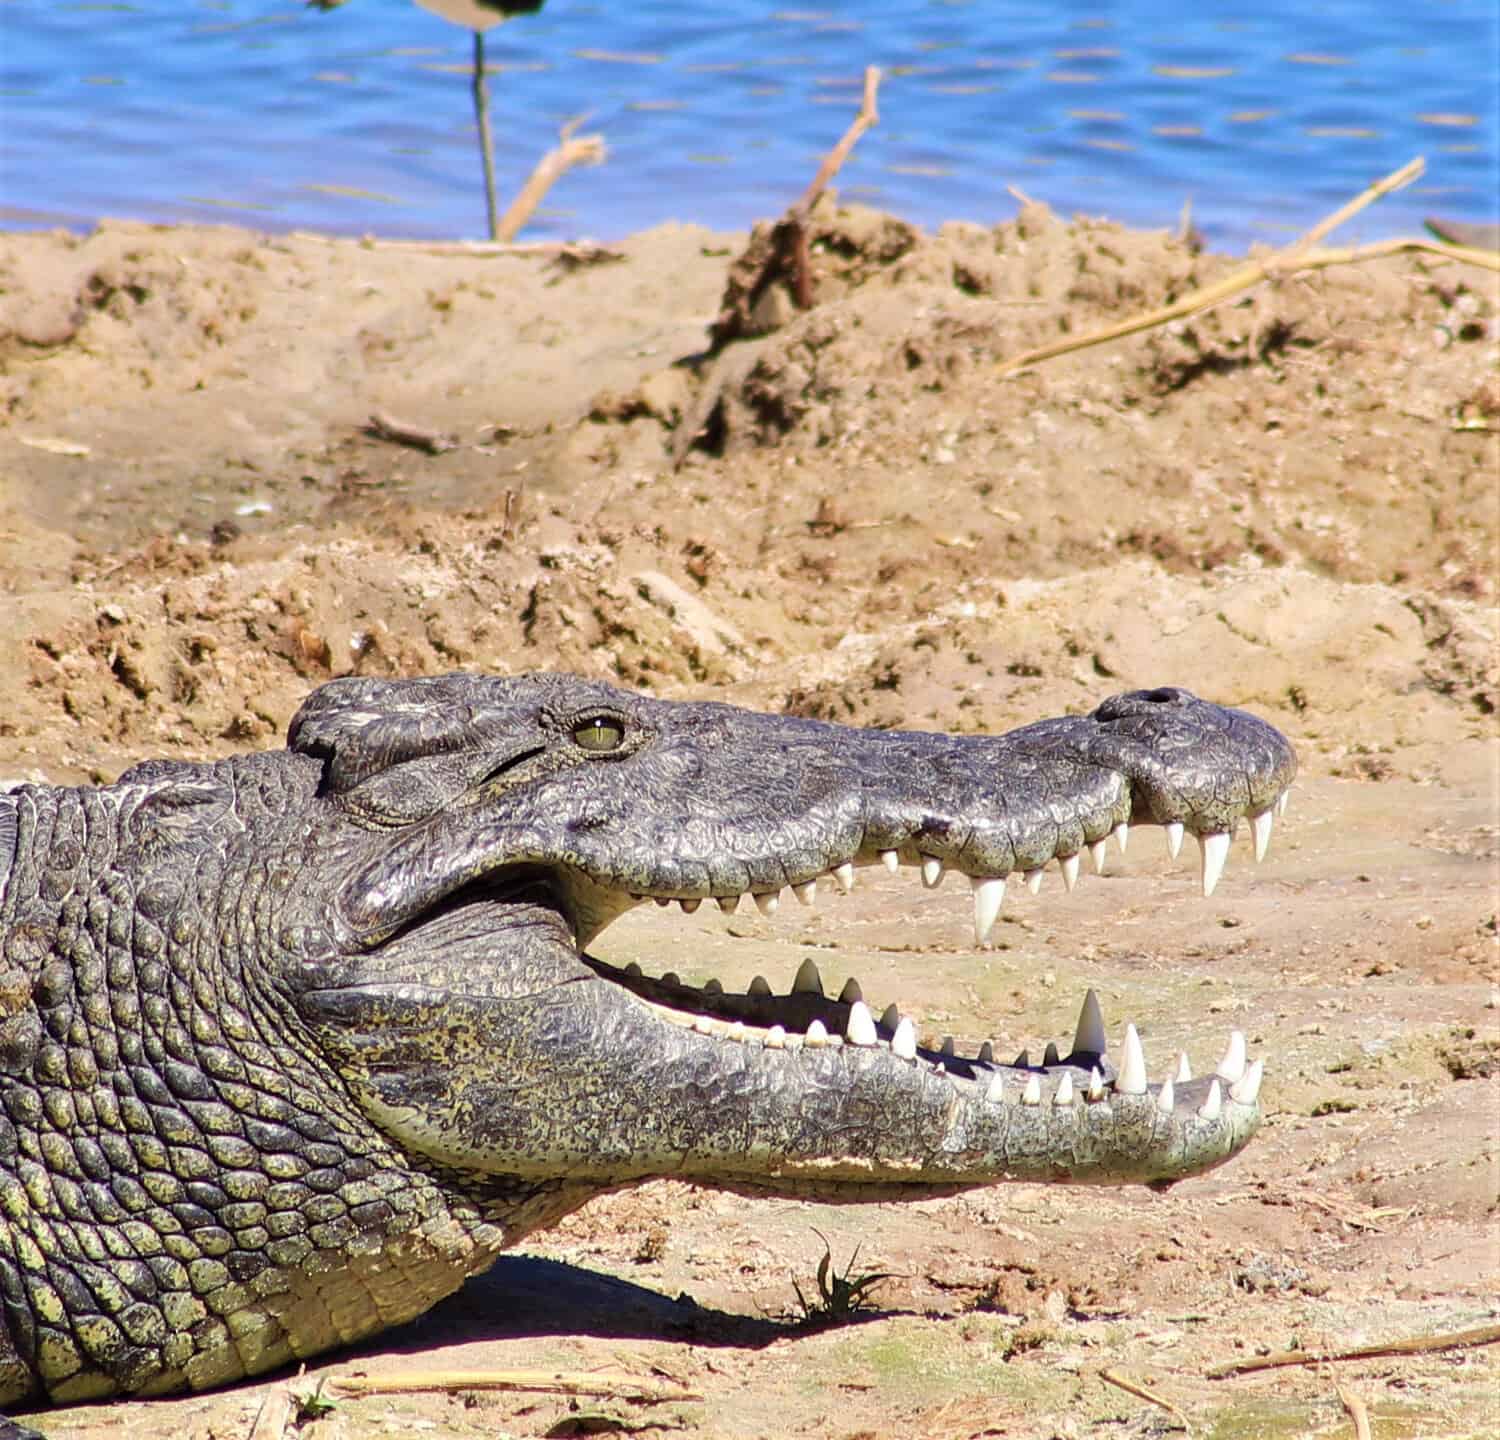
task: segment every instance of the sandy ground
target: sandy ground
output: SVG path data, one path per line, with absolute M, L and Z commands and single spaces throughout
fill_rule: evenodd
M 1493 1436 L 1500 1428 L 1493 1346 L 1209 1376 L 1214 1366 L 1272 1351 L 1347 1349 L 1500 1324 L 1500 996 L 1496 552 L 1500 529 L 1500 310 L 1493 277 L 1427 256 L 1290 278 L 1201 318 L 996 381 L 995 361 L 1168 300 L 1228 268 L 1168 238 L 1027 210 L 1015 224 L 921 234 L 874 212 L 828 209 L 812 246 L 818 305 L 803 314 L 774 288 L 734 312 L 754 335 L 712 351 L 708 337 L 745 238 L 671 227 L 637 237 L 611 262 L 451 254 L 240 231 L 109 225 L 87 238 L 0 235 L 0 775 L 86 783 L 151 754 L 199 759 L 276 743 L 305 691 L 331 674 L 570 668 L 672 696 L 713 695 L 861 724 L 999 730 L 1142 685 L 1173 683 L 1265 715 L 1297 741 L 1304 771 L 1265 865 L 1252 867 L 1243 838 L 1211 902 L 1149 830 L 1072 895 L 1014 887 L 995 949 L 973 952 L 966 897 L 889 878 L 792 916 L 633 914 L 602 939 L 599 953 L 698 978 L 790 977 L 804 954 L 941 1032 L 1018 1048 L 1068 1034 L 1084 987 L 1099 987 L 1112 1028 L 1136 1019 L 1155 1070 L 1181 1048 L 1210 1065 L 1234 1025 L 1269 1059 L 1269 1124 L 1236 1163 L 1164 1194 L 1009 1186 L 950 1200 L 838 1210 L 655 1185 L 597 1202 L 420 1322 L 290 1384 L 363 1371 L 602 1368 L 677 1377 L 702 1398 L 656 1405 L 481 1391 L 342 1399 L 322 1418 L 285 1418 L 286 1377 L 215 1396 L 56 1412 L 52 1436 L 306 1437 L 560 1435 L 656 1429 L 714 1436 L 1009 1437 L 1354 1435 L 1338 1386 L 1368 1407 L 1376 1437 Z M 893 1273 L 858 1324 L 818 1329 L 793 1324 L 824 1250 L 842 1266 Z M 375 412 L 452 440 L 436 454 L 366 433 Z M 1151 1390 L 1175 1412 L 1109 1383 L 1104 1371 Z

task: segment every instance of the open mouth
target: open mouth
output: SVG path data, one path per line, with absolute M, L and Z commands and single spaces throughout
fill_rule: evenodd
M 989 1040 L 964 1055 L 950 1035 L 924 1045 L 914 1020 L 893 1003 L 882 1008 L 866 999 L 860 980 L 851 976 L 835 996 L 828 993 L 815 961 L 805 957 L 787 989 L 779 992 L 759 974 L 742 991 L 726 989 L 716 977 L 692 986 L 671 969 L 652 976 L 634 961 L 619 967 L 582 952 L 579 959 L 598 977 L 627 991 L 660 1020 L 702 1036 L 767 1051 L 846 1051 L 887 1057 L 976 1088 L 986 1101 L 1058 1106 L 1098 1103 L 1113 1095 L 1153 1095 L 1158 1109 L 1166 1115 L 1190 1101 L 1200 1119 L 1216 1119 L 1226 1098 L 1248 1106 L 1257 1102 L 1264 1062 L 1249 1063 L 1244 1034 L 1233 1030 L 1224 1055 L 1211 1074 L 1195 1079 L 1187 1054 L 1178 1054 L 1158 1086 L 1148 1086 L 1146 1056 L 1134 1025 L 1126 1025 L 1118 1060 L 1110 1056 L 1104 1022 L 1095 991 L 1086 993 L 1068 1052 L 1051 1041 L 1036 1060 L 1025 1049 L 1007 1064 L 999 1061 Z M 976 940 L 985 945 L 997 919 L 1007 879 L 970 876 L 974 894 Z M 896 849 L 877 852 L 872 861 L 895 873 L 905 864 L 920 868 L 923 886 L 934 889 L 943 882 L 945 867 L 935 857 L 916 855 L 910 862 Z M 732 914 L 746 897 L 650 896 L 631 894 L 629 903 L 653 902 L 692 914 L 709 898 Z M 1208 870 L 1199 878 L 1208 892 L 1222 873 L 1229 835 L 1201 837 Z M 853 889 L 856 871 L 853 862 L 834 867 L 826 877 L 844 895 Z M 1064 884 L 1070 891 L 1079 879 L 1079 855 L 1057 857 Z M 782 892 L 748 892 L 763 917 L 778 910 Z M 1251 830 L 1257 860 L 1264 854 L 1272 811 Z M 817 880 L 788 886 L 803 905 L 815 904 Z M 1103 840 L 1089 847 L 1096 873 L 1104 868 Z M 1019 876 L 1034 893 L 1041 887 L 1042 869 Z M 1129 836 L 1123 823 L 1111 833 L 1123 851 Z M 1182 839 L 1180 830 L 1166 839 L 1174 856 Z

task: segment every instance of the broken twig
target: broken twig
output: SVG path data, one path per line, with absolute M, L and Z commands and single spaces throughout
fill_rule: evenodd
M 525 1370 L 415 1372 L 383 1378 L 350 1375 L 331 1377 L 330 1385 L 352 1395 L 397 1394 L 423 1391 L 508 1390 L 616 1398 L 649 1404 L 703 1399 L 701 1393 L 675 1382 L 620 1373 Z
M 1219 1379 L 1271 1368 L 1313 1365 L 1354 1360 L 1424 1354 L 1459 1348 L 1470 1348 L 1500 1343 L 1500 1325 L 1489 1325 L 1466 1330 L 1399 1340 L 1341 1351 L 1285 1351 L 1227 1363 L 1207 1371 L 1208 1378 Z
M 1172 1415 L 1184 1429 L 1190 1429 L 1186 1416 L 1176 1405 L 1144 1386 L 1130 1380 L 1107 1368 L 1099 1372 L 1100 1379 L 1146 1402 L 1157 1406 Z
M 607 157 L 607 148 L 601 135 L 574 136 L 574 132 L 584 117 L 579 117 L 563 127 L 559 136 L 559 145 L 544 156 L 493 231 L 492 237 L 495 242 L 510 242 L 530 218 L 554 183 L 569 170 L 579 165 L 597 165 Z
M 422 450 L 435 456 L 456 448 L 459 442 L 452 437 L 395 418 L 382 412 L 373 412 L 365 428 L 367 432 L 376 438 Z
M 1371 1440 L 1371 1430 L 1367 1408 L 1362 1400 L 1344 1387 L 1340 1385 L 1335 1387 L 1338 1398 L 1352 1419 L 1355 1430 L 1355 1440 Z

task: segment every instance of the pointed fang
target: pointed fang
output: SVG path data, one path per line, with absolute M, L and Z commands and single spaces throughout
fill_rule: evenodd
M 854 870 L 851 863 L 847 862 L 834 867 L 831 873 L 841 893 L 847 895 L 852 891 L 854 884 Z
M 1097 1067 L 1091 1067 L 1087 1099 L 1091 1102 L 1098 1102 L 1104 1097 L 1103 1079 Z
M 1201 866 L 1200 873 L 1203 897 L 1212 896 L 1222 874 L 1230 845 L 1230 834 L 1226 831 L 1199 836 Z
M 1027 1081 L 1022 1097 L 1022 1105 L 1036 1106 L 1040 1104 L 1041 1097 L 1040 1078 L 1036 1074 L 1032 1074 Z
M 1070 1073 L 1065 1072 L 1056 1090 L 1053 1103 L 1058 1107 L 1063 1107 L 1071 1105 L 1074 1097 L 1072 1077 Z
M 954 1057 L 955 1053 L 955 1044 L 954 1037 L 950 1035 L 943 1038 L 940 1049 L 940 1054 L 945 1057 L 950 1058 Z
M 775 914 L 779 907 L 779 895 L 775 893 L 756 893 L 753 898 L 757 908 L 763 916 L 768 918 Z
M 1040 868 L 1025 872 L 1024 879 L 1030 893 L 1034 895 L 1039 893 L 1045 871 Z
M 898 852 L 893 849 L 879 851 L 879 860 L 890 873 L 897 873 L 900 867 L 900 860 Z
M 1289 790 L 1281 793 L 1275 804 L 1275 809 L 1278 816 L 1283 819 L 1286 815 L 1289 797 Z
M 1247 1058 L 1247 1048 L 1244 1033 L 1234 1029 L 1230 1034 L 1226 1052 L 1216 1068 L 1216 1075 L 1230 1085 L 1240 1081 L 1245 1074 Z
M 1192 1072 L 1187 1052 L 1179 1052 L 1174 1078 L 1177 1083 L 1186 1083 L 1192 1079 Z
M 1169 1077 L 1161 1086 L 1157 1096 L 1156 1105 L 1159 1112 L 1166 1115 L 1171 1115 L 1175 1107 L 1174 1083 Z
M 899 1026 L 901 1019 L 898 1007 L 895 1003 L 891 1003 L 883 1013 L 880 1022 L 883 1027 L 893 1031 Z
M 1270 844 L 1274 821 L 1274 809 L 1268 809 L 1260 813 L 1249 817 L 1253 840 L 1255 862 L 1259 863 L 1263 860 Z
M 935 889 L 940 885 L 945 872 L 945 866 L 941 859 L 931 856 L 923 856 L 921 863 L 922 882 L 926 888 Z
M 1184 824 L 1179 821 L 1171 821 L 1165 826 L 1166 840 L 1169 857 L 1174 860 L 1179 856 L 1184 837 Z
M 801 884 L 793 885 L 791 889 L 797 901 L 804 906 L 814 906 L 816 899 L 816 880 L 811 880 Z
M 891 1044 L 893 1054 L 902 1059 L 913 1060 L 917 1057 L 916 1034 L 914 1025 L 909 1017 L 902 1019 L 895 1029 Z
M 816 965 L 809 956 L 800 965 L 793 982 L 791 993 L 795 995 L 801 993 L 812 994 L 822 997 L 824 993 L 820 974 Z
M 772 1026 L 767 1032 L 764 1043 L 766 1048 L 785 1049 L 786 1032 L 783 1026 L 778 1024 Z
M 867 1006 L 859 999 L 852 1004 L 846 1026 L 845 1036 L 853 1046 L 875 1046 L 879 1040 L 873 1018 Z
M 1103 873 L 1106 856 L 1106 842 L 1102 838 L 1089 844 L 1088 848 L 1092 865 L 1096 875 Z
M 972 880 L 974 909 L 974 927 L 976 943 L 983 945 L 988 941 L 1000 913 L 1005 893 L 1005 879 L 997 877 L 976 877 Z
M 1126 852 L 1129 839 L 1129 826 L 1127 821 L 1121 821 L 1112 832 L 1122 855 Z
M 1123 1059 L 1116 1083 L 1117 1090 L 1123 1094 L 1145 1094 L 1147 1089 L 1146 1069 L 1143 1048 L 1134 1024 L 1127 1024 L 1123 1050 Z
M 857 979 L 851 976 L 847 980 L 838 997 L 840 1002 L 846 1004 L 853 1004 L 863 1000 L 862 988 Z
M 809 1024 L 805 1033 L 805 1044 L 812 1048 L 820 1048 L 827 1045 L 829 1038 L 828 1032 L 821 1020 L 815 1018 Z
M 1079 878 L 1080 868 L 1080 856 L 1076 852 L 1071 855 L 1060 857 L 1060 867 L 1066 891 L 1071 892 L 1076 886 Z
M 1001 1103 L 1004 1096 L 1004 1081 L 1001 1073 L 997 1072 L 991 1078 L 986 1089 L 985 1098 L 987 1102 L 995 1104 Z
M 1101 1009 L 1096 991 L 1090 988 L 1087 992 L 1079 1014 L 1072 1050 L 1076 1053 L 1104 1055 L 1107 1045 Z
M 1022 1069 L 1030 1069 L 1029 1050 L 1023 1049 L 1017 1056 L 1011 1068 Z
M 1220 1083 L 1217 1077 L 1212 1080 L 1207 1097 L 1197 1113 L 1200 1118 L 1206 1121 L 1213 1121 L 1219 1117 L 1222 1107 L 1222 1099 Z
M 987 1040 L 980 1045 L 976 1057 L 977 1063 L 988 1064 L 993 1064 L 993 1045 L 991 1041 Z
M 1263 1077 L 1264 1067 L 1263 1061 L 1258 1059 L 1250 1065 L 1242 1079 L 1229 1086 L 1230 1098 L 1240 1104 L 1251 1105 L 1256 1102 Z
M 1046 1067 L 1057 1066 L 1060 1062 L 1060 1056 L 1055 1042 L 1049 1041 L 1045 1047 L 1042 1065 Z

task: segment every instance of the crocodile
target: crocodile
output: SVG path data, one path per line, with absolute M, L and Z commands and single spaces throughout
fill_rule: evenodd
M 0 799 L 0 1404 L 62 1402 L 207 1389 L 287 1365 L 418 1316 L 517 1241 L 601 1194 L 665 1175 L 731 1191 L 845 1201 L 923 1197 L 1004 1180 L 1167 1185 L 1229 1159 L 1258 1128 L 1262 1067 L 1235 1032 L 1216 1070 L 1195 1077 L 1184 1058 L 1153 1084 L 1133 1025 L 1112 1054 L 1094 993 L 1086 995 L 1070 1052 L 998 1063 L 989 1042 L 966 1054 L 848 983 L 833 997 L 809 959 L 783 994 L 758 977 L 741 991 L 599 959 L 588 948 L 611 921 L 638 904 L 775 908 L 853 886 L 860 867 L 914 868 L 930 888 L 954 871 L 971 882 L 976 944 L 988 943 L 1009 881 L 1035 884 L 1054 861 L 1068 888 L 1136 825 L 1165 826 L 1169 848 L 1198 837 L 1203 891 L 1212 892 L 1241 819 L 1260 859 L 1297 768 L 1292 746 L 1265 721 L 1170 688 L 1134 692 L 999 736 L 860 729 L 717 703 L 661 701 L 572 675 L 336 679 L 310 693 L 290 725 L 287 748 L 202 763 L 148 760 L 101 787 L 20 786 Z

